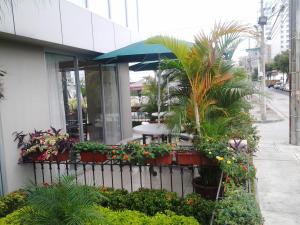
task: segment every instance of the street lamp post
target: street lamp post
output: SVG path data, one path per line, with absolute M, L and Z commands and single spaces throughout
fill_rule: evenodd
M 266 119 L 266 107 L 265 88 L 265 46 L 264 27 L 267 22 L 267 18 L 264 14 L 263 0 L 261 0 L 261 15 L 259 18 L 258 24 L 261 26 L 261 34 L 260 53 L 260 70 L 261 70 L 259 74 L 260 80 L 260 89 L 261 93 L 260 104 L 261 117 L 262 121 L 265 121 Z

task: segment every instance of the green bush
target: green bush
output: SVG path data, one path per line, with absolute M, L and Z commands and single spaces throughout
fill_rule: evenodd
M 201 224 L 209 224 L 212 214 L 213 210 L 215 206 L 215 202 L 208 200 L 203 199 L 200 195 L 193 193 L 195 194 L 190 194 L 185 197 L 177 211 L 178 214 L 188 216 L 192 216 L 198 220 Z
M 151 216 L 154 215 L 159 212 L 163 212 L 166 210 L 176 211 L 176 209 L 180 204 L 180 200 L 177 196 L 177 194 L 173 192 L 169 192 L 165 190 L 164 190 L 139 189 L 138 191 L 130 193 L 129 196 L 130 209 L 139 211 Z
M 25 192 L 21 191 L 15 191 L 17 192 L 13 192 L 5 196 L 0 198 L 0 217 L 3 217 L 17 209 L 18 209 L 24 206 L 26 203 L 27 196 Z
M 127 210 L 121 211 L 113 211 L 107 208 L 99 207 L 98 209 L 99 215 L 103 215 L 103 222 L 94 221 L 82 224 L 93 225 L 101 225 L 99 224 L 106 225 L 199 225 L 196 219 L 191 217 L 181 216 L 175 214 L 171 212 L 167 212 L 167 214 L 163 214 L 159 213 L 152 217 L 146 215 L 140 212 Z M 26 220 L 26 216 L 24 216 L 23 212 L 28 210 L 21 209 L 14 212 L 8 215 L 4 218 L 0 219 L 0 225 L 19 225 L 21 224 L 26 225 L 31 224 Z
M 128 196 L 129 194 L 127 190 L 123 190 L 108 188 L 100 188 L 100 193 L 106 198 L 102 198 L 98 199 L 97 204 L 106 207 L 108 207 L 113 210 L 117 210 L 128 209 L 130 203 L 129 200 Z
M 217 206 L 216 215 L 216 220 L 217 224 L 224 225 L 224 224 L 231 225 L 260 225 L 264 222 L 258 205 L 253 195 L 248 193 L 241 189 L 233 189 L 228 192 L 224 200 L 218 202 Z

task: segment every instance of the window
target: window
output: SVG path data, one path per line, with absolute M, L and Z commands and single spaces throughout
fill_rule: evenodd
M 109 7 L 108 0 L 88 0 L 88 6 L 90 10 L 96 14 L 97 14 L 105 18 L 109 18 Z
M 73 138 L 77 141 L 83 140 L 87 140 L 99 142 L 104 142 L 107 144 L 115 144 L 121 140 L 121 119 L 120 115 L 117 71 L 115 65 L 102 66 L 102 73 L 99 65 L 93 65 L 87 64 L 84 60 L 79 61 L 78 80 L 76 77 L 74 62 L 75 57 L 63 56 L 55 54 L 46 53 L 47 71 L 49 83 L 50 118 L 51 126 L 65 130 Z M 77 112 L 81 107 L 81 115 Z M 80 106 L 77 105 L 80 100 Z M 80 91 L 79 95 L 76 90 Z

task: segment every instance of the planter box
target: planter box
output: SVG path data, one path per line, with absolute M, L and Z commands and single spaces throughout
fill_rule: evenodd
M 52 155 L 49 160 L 49 161 L 53 161 L 60 162 L 69 160 L 70 156 L 70 151 L 68 150 L 64 151 L 63 153 L 59 153 L 56 155 Z
M 148 164 L 156 166 L 161 165 L 170 165 L 172 162 L 172 154 L 166 154 L 168 155 L 161 156 L 154 159 L 147 159 L 146 162 Z
M 201 153 L 194 151 L 183 151 L 181 152 L 176 152 L 176 163 L 180 165 L 201 165 L 203 156 L 202 155 Z
M 209 200 L 215 200 L 217 195 L 218 187 L 217 185 L 203 185 L 201 182 L 201 178 L 199 177 L 195 177 L 192 182 L 195 192 L 201 195 L 201 197 L 202 197 Z M 222 196 L 223 190 L 223 188 L 221 188 L 220 192 L 220 196 Z
M 103 162 L 107 160 L 107 158 L 106 154 L 104 154 L 96 152 L 82 152 L 80 153 L 81 161 L 84 162 Z

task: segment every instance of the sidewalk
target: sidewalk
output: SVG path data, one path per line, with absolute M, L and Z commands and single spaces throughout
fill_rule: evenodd
M 288 144 L 288 122 L 289 124 L 287 112 L 288 103 L 287 96 L 283 96 L 277 93 L 270 93 L 273 95 L 273 99 L 268 101 L 271 110 L 267 110 L 267 120 L 275 115 L 269 115 L 272 114 L 278 114 L 281 120 L 274 121 L 261 122 L 256 124 L 261 138 L 259 147 L 260 151 L 256 153 L 256 157 L 254 159 L 254 163 L 257 168 L 257 196 L 265 221 L 264 225 L 300 225 L 300 147 L 291 145 Z M 252 110 L 253 116 L 259 118 L 256 112 L 259 112 L 258 105 L 254 103 L 254 109 Z

